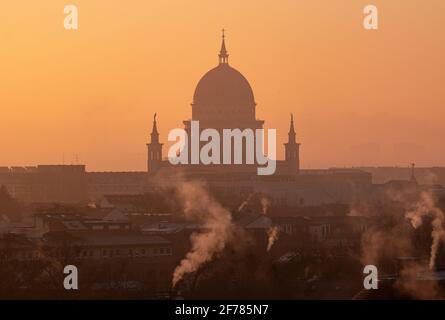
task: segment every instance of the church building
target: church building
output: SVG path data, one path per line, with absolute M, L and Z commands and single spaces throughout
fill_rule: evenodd
M 221 137 L 220 146 L 220 159 L 219 164 L 197 165 L 190 165 L 190 153 L 188 154 L 189 160 L 187 165 L 180 165 L 185 172 L 191 175 L 200 173 L 205 175 L 234 173 L 241 174 L 256 174 L 257 162 L 253 164 L 246 164 L 246 140 L 243 138 L 243 159 L 242 164 L 223 164 L 223 143 L 222 138 L 224 129 L 238 129 L 242 132 L 246 129 L 256 130 L 263 129 L 264 121 L 256 118 L 256 103 L 253 91 L 247 79 L 237 70 L 229 64 L 229 56 L 225 42 L 225 37 L 223 32 L 221 47 L 218 57 L 218 65 L 206 73 L 200 80 L 197 85 L 193 96 L 191 120 L 182 121 L 191 146 L 191 121 L 199 121 L 199 128 L 200 132 L 206 129 L 216 129 Z M 288 134 L 288 141 L 285 145 L 285 161 L 277 161 L 276 174 L 297 175 L 300 169 L 299 152 L 300 145 L 297 141 L 293 118 L 291 114 L 290 128 Z M 171 168 L 169 161 L 164 159 L 162 144 L 160 140 L 155 115 L 150 141 L 147 145 L 148 149 L 147 167 L 149 174 L 154 174 L 159 170 L 165 168 Z M 232 151 L 231 156 L 234 156 Z

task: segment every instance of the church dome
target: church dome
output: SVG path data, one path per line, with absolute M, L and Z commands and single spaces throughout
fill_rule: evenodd
M 224 35 L 223 37 L 221 49 L 219 56 L 219 65 L 209 71 L 200 79 L 195 90 L 193 98 L 193 103 L 192 118 L 195 120 L 213 120 L 217 121 L 238 119 L 244 121 L 255 121 L 255 103 L 253 91 L 247 79 L 238 71 L 228 64 L 228 54 L 225 46 Z
M 207 72 L 201 79 L 196 87 L 193 100 L 193 104 L 208 108 L 217 107 L 240 108 L 247 107 L 251 107 L 255 105 L 253 91 L 247 79 L 238 71 L 227 64 L 221 63 L 220 65 Z

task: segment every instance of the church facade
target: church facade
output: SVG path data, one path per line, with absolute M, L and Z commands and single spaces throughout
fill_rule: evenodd
M 241 164 L 234 164 L 233 144 L 230 154 L 231 158 L 230 164 L 223 164 L 223 130 L 227 129 L 236 130 L 243 132 L 247 129 L 253 132 L 258 129 L 263 129 L 264 121 L 256 118 L 256 104 L 253 91 L 247 79 L 237 70 L 229 65 L 229 55 L 226 47 L 224 33 L 218 58 L 218 65 L 206 73 L 197 84 L 193 97 L 191 119 L 183 121 L 184 128 L 188 138 L 188 146 L 192 146 L 192 122 L 199 122 L 199 134 L 208 129 L 215 129 L 219 134 L 220 139 L 218 143 L 220 150 L 217 164 L 191 164 L 191 155 L 189 151 L 187 164 L 179 165 L 184 173 L 192 175 L 201 173 L 208 175 L 233 173 L 242 174 L 255 174 L 259 162 L 256 155 L 250 155 L 254 159 L 253 164 L 247 164 L 247 140 L 245 136 L 241 142 L 243 151 Z M 300 168 L 300 145 L 297 141 L 293 118 L 291 114 L 290 127 L 288 134 L 288 141 L 285 145 L 285 156 L 283 161 L 276 161 L 276 174 L 283 175 L 298 175 Z M 165 159 L 163 152 L 163 145 L 160 141 L 155 115 L 150 141 L 147 145 L 147 172 L 154 175 L 160 170 L 174 170 L 168 160 Z M 253 136 L 253 145 L 256 146 L 256 136 Z M 200 143 L 199 150 L 204 145 Z
M 240 196 L 246 196 L 252 193 L 259 193 L 267 195 L 272 201 L 282 205 L 294 206 L 323 204 L 328 203 L 348 203 L 370 190 L 372 183 L 372 178 L 370 174 L 359 170 L 351 169 L 305 170 L 300 169 L 300 144 L 297 139 L 293 115 L 291 115 L 287 141 L 285 145 L 284 160 L 277 160 L 275 174 L 268 176 L 257 175 L 257 164 L 251 165 L 245 163 L 246 154 L 243 154 L 243 164 L 222 164 L 222 141 L 220 141 L 221 151 L 219 164 L 185 164 L 172 165 L 164 155 L 156 118 L 154 118 L 150 141 L 147 145 L 147 168 L 149 189 L 156 188 L 156 176 L 160 175 L 164 179 L 170 179 L 174 181 L 177 177 L 203 180 L 215 191 L 222 194 L 230 194 Z M 238 129 L 242 131 L 246 129 L 263 129 L 264 121 L 256 118 L 256 104 L 253 91 L 247 79 L 238 71 L 229 64 L 229 57 L 223 33 L 221 48 L 218 57 L 218 65 L 206 73 L 198 82 L 193 97 L 191 119 L 183 121 L 184 128 L 189 138 L 188 145 L 190 145 L 191 121 L 199 121 L 200 132 L 206 129 L 217 129 L 221 138 L 223 129 Z

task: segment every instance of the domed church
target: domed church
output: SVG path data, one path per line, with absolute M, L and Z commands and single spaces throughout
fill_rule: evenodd
M 194 92 L 192 106 L 192 118 L 183 122 L 184 128 L 188 135 L 190 144 L 191 121 L 199 121 L 199 132 L 208 128 L 215 129 L 220 133 L 221 140 L 223 129 L 253 129 L 263 129 L 264 121 L 256 119 L 256 103 L 253 90 L 247 79 L 237 70 L 229 64 L 229 54 L 226 47 L 225 35 L 223 30 L 221 46 L 218 56 L 218 65 L 206 73 L 199 81 Z M 180 167 L 190 174 L 225 174 L 229 173 L 246 174 L 256 173 L 257 164 L 248 164 L 244 161 L 240 164 L 221 164 L 199 165 L 182 164 L 174 166 L 170 164 L 168 160 L 163 160 L 162 151 L 162 145 L 159 140 L 159 135 L 155 116 L 153 123 L 150 143 L 148 145 L 148 160 L 147 165 L 149 173 L 155 173 L 160 169 L 168 167 Z M 285 145 L 285 161 L 277 161 L 276 174 L 296 175 L 299 171 L 299 143 L 297 143 L 293 120 L 291 116 L 291 121 L 288 141 Z M 222 143 L 220 143 L 221 149 L 220 155 L 222 159 Z M 243 154 L 243 161 L 246 155 Z
M 219 55 L 219 62 L 218 66 L 212 69 L 205 74 L 197 84 L 193 98 L 192 109 L 192 120 L 199 120 L 202 127 L 223 128 L 250 128 L 254 129 L 258 128 L 262 128 L 264 121 L 257 120 L 255 114 L 256 103 L 254 97 L 253 91 L 247 79 L 238 71 L 229 65 L 228 60 L 229 56 L 226 49 L 224 36 L 223 34 L 221 49 Z

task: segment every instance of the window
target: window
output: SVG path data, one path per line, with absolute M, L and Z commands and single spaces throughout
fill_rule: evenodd
M 292 225 L 290 224 L 286 224 L 284 225 L 285 231 L 286 233 L 291 234 L 292 234 Z

